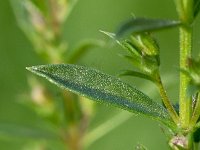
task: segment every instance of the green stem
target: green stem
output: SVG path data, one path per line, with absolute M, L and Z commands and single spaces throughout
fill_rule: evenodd
M 193 3 L 194 0 L 182 0 L 183 7 L 184 17 L 182 20 L 183 21 L 187 24 L 191 24 L 193 21 L 193 16 L 194 18 L 193 13 L 193 5 L 194 1 Z
M 181 71 L 180 74 L 180 91 L 179 96 L 180 102 L 179 100 L 180 108 L 180 113 L 179 111 L 180 117 L 180 122 L 183 129 L 189 128 L 188 127 L 190 122 L 192 107 L 192 102 L 190 98 L 187 94 L 187 89 L 189 82 L 189 77 L 183 73 Z M 191 46 L 192 32 L 192 28 L 189 26 L 183 26 L 181 27 L 180 28 L 180 68 L 183 69 L 187 69 L 188 67 L 187 61 L 188 57 L 191 57 Z
M 193 21 L 193 0 L 175 0 L 177 11 L 180 19 L 182 23 L 182 25 L 180 28 L 180 68 L 183 69 L 187 69 L 188 67 L 187 61 L 188 57 L 192 57 L 191 56 L 192 47 L 191 49 L 192 41 L 192 29 L 191 24 Z M 183 129 L 187 129 L 189 126 L 191 116 L 192 106 L 190 97 L 188 97 L 187 92 L 187 90 L 189 82 L 189 77 L 184 74 L 185 73 L 180 72 L 180 86 L 179 99 L 180 111 L 179 109 L 180 121 L 181 126 Z
M 184 20 L 182 17 L 183 16 L 185 16 L 184 11 L 183 7 L 184 8 L 183 4 L 183 0 L 173 0 L 175 1 L 176 9 L 179 15 L 180 16 L 178 17 L 183 19 L 180 20 Z
M 176 7 L 179 17 L 183 24 L 191 24 L 193 20 L 193 0 L 175 0 L 175 3 Z
M 162 81 L 160 77 L 160 75 L 158 75 L 157 80 L 157 86 L 159 90 L 160 94 L 162 98 L 162 100 L 168 111 L 174 122 L 177 124 L 179 123 L 179 117 L 174 108 L 171 102 L 168 97 L 165 89 L 163 85 Z

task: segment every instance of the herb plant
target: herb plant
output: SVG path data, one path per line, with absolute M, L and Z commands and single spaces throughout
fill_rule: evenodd
M 176 7 L 179 18 L 177 21 L 173 21 L 166 19 L 133 18 L 124 23 L 119 29 L 116 34 L 103 31 L 102 32 L 113 39 L 125 50 L 129 53 L 123 57 L 127 59 L 133 64 L 135 70 L 126 70 L 119 75 L 124 76 L 134 76 L 152 81 L 158 88 L 162 100 L 163 106 L 157 103 L 142 92 L 117 78 L 100 72 L 100 71 L 76 65 L 68 64 L 55 64 L 27 67 L 27 69 L 36 74 L 43 77 L 62 88 L 95 101 L 112 105 L 137 114 L 141 114 L 156 120 L 162 124 L 168 134 L 167 140 L 171 149 L 176 150 L 197 150 L 199 145 L 200 137 L 200 124 L 199 120 L 200 112 L 200 98 L 199 94 L 200 88 L 200 70 L 199 68 L 200 62 L 199 58 L 192 58 L 192 36 L 193 24 L 194 24 L 200 9 L 200 0 L 175 0 Z M 175 27 L 179 29 L 180 41 L 180 73 L 179 102 L 178 107 L 175 107 L 170 100 L 163 85 L 159 69 L 161 60 L 159 56 L 160 52 L 158 43 L 153 36 L 153 32 L 169 28 L 175 28 Z M 140 149 L 146 149 L 141 147 Z

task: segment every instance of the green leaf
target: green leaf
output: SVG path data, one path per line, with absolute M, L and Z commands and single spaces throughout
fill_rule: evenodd
M 200 0 L 194 0 L 194 16 L 195 18 L 198 14 L 200 10 Z
M 114 33 L 108 32 L 101 30 L 100 31 L 100 32 L 106 35 L 112 39 L 115 39 L 116 40 L 115 36 L 116 38 L 116 34 Z
M 47 139 L 52 140 L 59 139 L 59 136 L 55 134 L 57 133 L 52 133 L 52 131 L 45 131 L 41 129 L 29 127 L 25 127 L 21 125 L 19 125 L 12 123 L 4 123 L 0 122 L 0 138 L 3 139 L 14 139 L 18 138 L 35 139 Z
M 59 64 L 55 65 L 45 65 L 29 67 L 27 69 L 32 72 L 40 76 L 44 77 L 51 82 L 62 88 L 66 89 L 91 99 L 95 101 L 112 105 L 138 114 L 143 114 L 160 121 L 164 123 L 169 126 L 171 125 L 172 121 L 167 111 L 164 107 L 157 103 L 153 101 L 147 96 L 135 88 L 123 82 L 119 79 L 109 75 L 102 73 L 99 71 L 85 67 L 75 65 L 65 64 Z
M 171 27 L 175 27 L 180 25 L 180 22 L 178 21 L 167 20 L 161 19 L 156 19 L 138 18 L 132 19 L 134 18 L 130 19 L 121 25 L 117 32 L 117 36 L 118 38 L 132 34 L 144 32 L 150 32 L 162 29 L 170 28 Z
M 124 40 L 120 41 L 116 39 L 116 35 L 113 33 L 100 30 L 100 32 L 106 35 L 112 39 L 116 41 L 115 42 L 125 49 L 129 51 L 131 54 L 136 56 L 136 57 L 140 55 L 141 55 L 141 54 L 140 50 L 136 49 L 138 48 L 134 46 L 131 42 L 132 41 L 126 40 Z
M 134 56 L 136 57 L 134 58 L 139 57 L 143 54 L 142 53 L 138 48 L 139 47 L 137 47 L 130 42 L 131 41 L 126 40 L 121 42 L 122 47 L 123 47 L 127 50 Z
M 122 72 L 118 75 L 121 76 L 132 76 L 141 78 L 154 82 L 156 81 L 151 77 L 150 76 L 143 73 L 131 70 L 127 70 Z

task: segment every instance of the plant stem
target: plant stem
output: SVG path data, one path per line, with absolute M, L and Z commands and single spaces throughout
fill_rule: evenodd
M 162 82 L 160 75 L 158 75 L 157 80 L 157 84 L 160 94 L 162 98 L 162 100 L 168 111 L 174 122 L 177 124 L 179 123 L 179 117 L 174 108 L 171 102 L 168 97 L 165 89 Z
M 183 69 L 187 69 L 188 67 L 187 60 L 191 55 L 192 47 L 191 49 L 192 41 L 192 29 L 191 24 L 193 21 L 193 0 L 175 0 L 176 6 L 178 13 L 180 21 L 181 19 L 182 25 L 180 28 L 180 35 L 179 33 L 180 39 L 180 68 Z M 189 126 L 191 115 L 192 108 L 191 99 L 187 94 L 187 89 L 189 82 L 189 77 L 184 74 L 185 73 L 180 72 L 180 85 L 179 99 L 180 111 L 179 111 L 181 127 L 186 130 Z
M 176 7 L 177 13 L 178 11 L 179 18 L 182 18 L 182 19 L 180 20 L 184 20 L 182 17 L 182 16 L 186 16 L 182 14 L 184 14 L 183 4 L 183 0 L 174 0 Z
M 182 21 L 186 23 L 187 24 L 191 24 L 193 21 L 194 16 L 193 15 L 193 5 L 194 1 L 193 3 L 194 0 L 182 0 L 183 8 L 183 12 L 184 12 L 182 16 L 184 16 L 184 18 L 182 18 Z
M 193 20 L 193 0 L 175 0 L 176 9 L 178 13 L 179 17 L 179 19 L 183 22 L 181 23 L 187 24 L 191 24 Z
M 187 93 L 187 89 L 189 82 L 189 77 L 183 73 L 181 71 L 180 74 L 180 91 L 179 96 L 180 102 L 179 100 L 180 108 L 180 122 L 183 129 L 186 129 L 189 125 L 191 116 L 192 106 L 192 102 L 190 97 L 188 97 Z M 187 61 L 188 57 L 191 57 L 191 48 L 192 28 L 189 26 L 184 26 L 180 27 L 180 68 L 183 69 L 187 69 L 188 67 Z

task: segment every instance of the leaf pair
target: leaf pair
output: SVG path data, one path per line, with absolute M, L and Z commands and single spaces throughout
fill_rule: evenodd
M 36 74 L 40 76 L 44 77 L 51 82 L 62 88 L 69 90 L 75 93 L 86 97 L 98 102 L 107 104 L 112 105 L 137 114 L 142 114 L 150 117 L 160 121 L 169 126 L 173 126 L 172 121 L 167 111 L 164 107 L 150 99 L 150 98 L 135 88 L 123 82 L 119 79 L 96 70 L 80 66 L 67 64 L 59 64 L 57 65 L 49 65 L 35 66 L 27 68 L 27 69 Z

